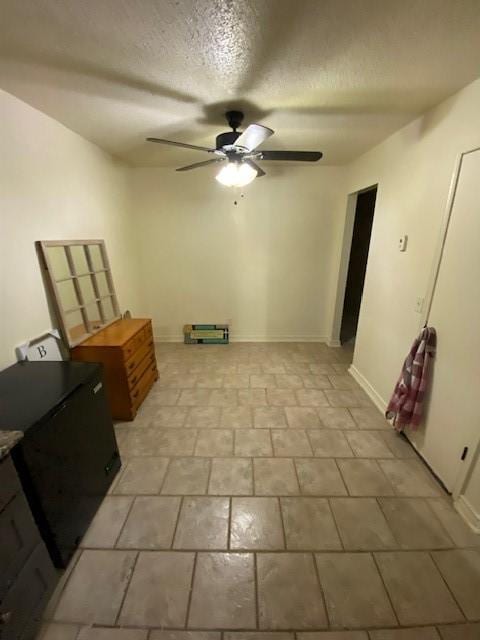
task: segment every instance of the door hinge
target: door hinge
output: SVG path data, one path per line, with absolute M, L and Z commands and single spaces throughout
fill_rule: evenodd
M 468 454 L 468 446 L 464 447 L 461 457 L 461 459 L 463 462 L 466 458 Z

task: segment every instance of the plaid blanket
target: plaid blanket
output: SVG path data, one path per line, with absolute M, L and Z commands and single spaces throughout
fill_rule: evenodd
M 417 429 L 421 421 L 423 405 L 429 378 L 429 366 L 431 358 L 435 356 L 436 342 L 436 333 L 433 327 L 425 327 L 414 342 L 405 361 L 399 378 L 387 408 L 385 415 L 387 419 L 393 419 L 393 424 L 399 432 L 409 425 Z

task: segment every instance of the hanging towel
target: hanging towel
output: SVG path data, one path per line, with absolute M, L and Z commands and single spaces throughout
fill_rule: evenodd
M 414 342 L 405 361 L 398 381 L 396 385 L 385 414 L 387 419 L 393 418 L 393 424 L 398 431 L 402 431 L 408 425 L 417 428 L 421 420 L 424 399 L 429 377 L 429 368 L 430 360 L 435 355 L 436 343 L 436 333 L 433 327 L 425 327 Z

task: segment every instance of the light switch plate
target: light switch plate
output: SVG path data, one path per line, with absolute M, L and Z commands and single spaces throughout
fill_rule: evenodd
M 402 235 L 404 236 L 400 237 L 398 244 L 399 251 L 404 252 L 406 251 L 408 239 L 408 235 Z

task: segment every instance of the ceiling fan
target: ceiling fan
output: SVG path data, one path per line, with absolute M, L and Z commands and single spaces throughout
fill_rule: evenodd
M 241 111 L 228 111 L 225 115 L 228 123 L 232 130 L 217 135 L 215 148 L 211 148 L 151 137 L 147 137 L 147 141 L 182 147 L 214 154 L 215 158 L 199 162 L 176 169 L 176 171 L 187 171 L 212 164 L 227 162 L 216 175 L 216 179 L 223 185 L 241 187 L 251 182 L 256 177 L 261 177 L 265 175 L 265 171 L 256 163 L 261 160 L 313 162 L 320 160 L 323 154 L 319 152 L 309 151 L 276 151 L 258 150 L 259 146 L 275 132 L 271 129 L 258 124 L 251 124 L 242 132 L 236 131 L 243 121 L 244 115 Z

